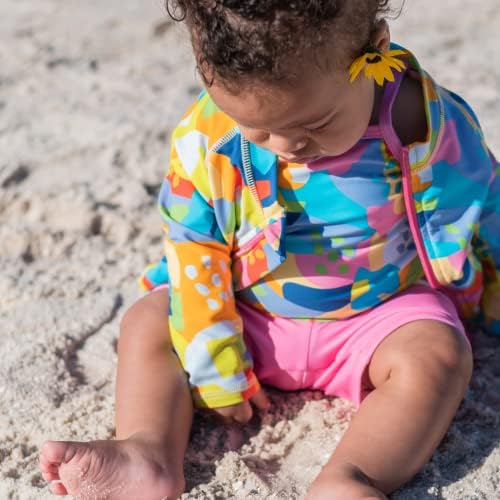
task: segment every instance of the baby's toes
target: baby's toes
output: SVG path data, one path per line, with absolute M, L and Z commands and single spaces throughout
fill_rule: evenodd
M 40 462 L 41 466 L 44 464 L 50 464 L 58 466 L 62 463 L 69 462 L 76 452 L 76 447 L 74 443 L 62 441 L 47 441 L 42 445 L 40 453 Z
M 73 455 L 71 443 L 63 442 L 47 441 L 41 448 L 39 459 L 39 467 L 43 477 L 47 482 L 60 481 L 60 466 L 71 455 Z M 50 486 L 53 493 L 57 495 L 67 495 L 68 493 L 66 487 L 61 483 L 54 483 Z
M 63 484 L 59 482 L 57 482 L 50 485 L 51 492 L 56 495 L 63 496 L 69 495 L 67 490 Z
M 41 472 L 43 477 L 48 481 L 57 480 L 59 479 L 59 464 L 56 464 L 50 461 L 44 453 L 42 452 L 39 457 L 39 468 Z
M 45 480 L 49 482 L 51 481 L 55 481 L 60 480 L 60 478 L 59 473 L 57 468 L 53 469 L 51 469 L 43 471 L 41 471 L 42 475 Z

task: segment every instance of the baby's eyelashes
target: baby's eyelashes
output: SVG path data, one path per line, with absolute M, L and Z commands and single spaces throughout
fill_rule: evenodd
M 316 133 L 321 132 L 329 128 L 329 127 L 332 123 L 332 119 L 329 119 L 329 120 L 319 125 L 309 126 L 305 127 L 304 130 L 308 133 Z

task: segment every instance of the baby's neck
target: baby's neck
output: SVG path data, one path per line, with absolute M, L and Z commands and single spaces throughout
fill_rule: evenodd
M 368 125 L 377 125 L 379 122 L 379 115 L 385 87 L 383 87 L 374 84 L 375 86 L 374 99 L 371 117 Z

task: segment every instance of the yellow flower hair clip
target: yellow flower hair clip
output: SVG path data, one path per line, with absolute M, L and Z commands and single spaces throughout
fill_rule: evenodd
M 406 67 L 405 63 L 396 57 L 407 54 L 404 50 L 391 50 L 384 52 L 379 49 L 372 47 L 368 47 L 362 55 L 353 61 L 350 67 L 349 74 L 351 84 L 356 79 L 360 72 L 364 70 L 366 78 L 374 78 L 377 84 L 382 86 L 386 80 L 393 82 L 394 78 L 393 69 L 400 72 Z

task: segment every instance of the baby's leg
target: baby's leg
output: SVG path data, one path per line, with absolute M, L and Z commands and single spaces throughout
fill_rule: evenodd
M 192 417 L 191 397 L 185 374 L 172 350 L 167 324 L 168 294 L 166 290 L 160 290 L 145 297 L 132 306 L 123 319 L 118 347 L 118 368 L 116 390 L 116 430 L 117 440 L 82 443 L 49 441 L 43 445 L 40 456 L 40 466 L 45 479 L 62 481 L 53 485 L 53 492 L 60 495 L 71 494 L 83 499 L 159 500 L 165 497 L 176 499 L 184 490 L 183 460 L 188 440 Z
M 314 500 L 386 498 L 384 494 L 392 492 L 416 474 L 427 461 L 445 434 L 466 390 L 472 372 L 472 357 L 470 348 L 463 336 L 446 324 L 429 320 L 420 320 L 404 325 L 387 337 L 376 350 L 369 365 L 367 374 L 374 389 L 362 403 L 352 422 L 331 458 L 313 484 L 308 494 L 309 499 Z

